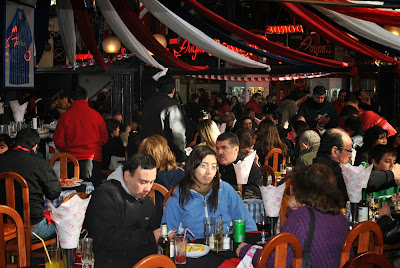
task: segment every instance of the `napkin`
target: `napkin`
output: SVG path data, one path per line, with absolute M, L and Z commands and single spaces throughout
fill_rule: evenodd
M 353 166 L 348 163 L 344 164 L 340 164 L 348 195 L 349 199 L 351 203 L 359 203 L 362 197 L 362 188 L 366 188 L 368 183 L 371 171 L 372 172 L 373 164 L 366 168 L 362 165 L 357 166 Z
M 235 163 L 233 164 L 234 168 L 236 174 L 237 184 L 247 184 L 249 175 L 250 172 L 255 158 L 256 152 L 257 151 L 253 151 L 252 153 L 247 156 L 243 160 L 239 160 L 235 165 Z
M 262 197 L 265 212 L 267 216 L 272 217 L 278 217 L 279 215 L 280 210 L 282 202 L 282 200 L 286 185 L 285 183 L 284 183 L 279 186 L 276 187 L 272 185 L 264 186 L 260 186 L 260 189 Z
M 79 195 L 74 195 L 74 196 L 64 203 L 63 203 L 56 209 L 50 202 L 51 212 L 51 217 L 55 222 L 59 238 L 61 248 L 66 249 L 73 249 L 77 247 L 82 227 L 85 217 L 86 210 L 90 200 L 91 196 L 85 199 L 81 199 Z
M 25 104 L 20 105 L 17 99 L 9 102 L 10 103 L 10 107 L 12 111 L 15 122 L 22 122 L 24 118 L 24 115 L 27 109 L 28 102 L 23 103 Z

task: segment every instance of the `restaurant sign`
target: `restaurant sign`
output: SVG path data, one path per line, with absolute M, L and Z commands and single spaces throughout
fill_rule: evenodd
M 304 31 L 302 25 L 299 24 L 297 25 L 276 26 L 266 26 L 265 34 L 284 34 L 299 33 L 303 33 Z

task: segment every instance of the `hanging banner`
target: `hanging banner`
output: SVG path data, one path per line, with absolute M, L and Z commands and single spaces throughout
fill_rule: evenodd
M 29 6 L 19 3 L 5 1 L 4 14 L 3 43 L 4 53 L 3 58 L 4 82 L 3 86 L 6 88 L 34 88 L 34 7 Z

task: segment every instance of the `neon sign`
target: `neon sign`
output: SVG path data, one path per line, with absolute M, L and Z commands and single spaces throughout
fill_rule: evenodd
M 12 26 L 11 32 L 10 34 L 6 40 L 5 49 L 5 55 L 8 56 L 10 55 L 8 50 L 10 47 L 10 43 L 14 49 L 17 46 L 24 47 L 28 46 L 26 41 L 19 41 L 19 35 L 18 28 L 19 27 L 15 26 L 13 28 Z M 31 55 L 30 46 L 27 51 L 24 53 L 23 57 L 25 61 L 29 61 L 31 59 Z
M 299 24 L 297 25 L 276 26 L 266 26 L 265 34 L 278 34 L 297 33 L 303 33 L 304 31 L 302 25 Z
M 78 60 L 82 61 L 92 59 L 94 58 L 92 54 L 90 53 L 83 53 L 85 54 L 78 53 L 80 54 L 76 54 L 75 59 Z M 121 47 L 120 52 L 116 54 L 118 55 L 116 56 L 122 56 L 126 55 L 126 48 L 122 46 Z

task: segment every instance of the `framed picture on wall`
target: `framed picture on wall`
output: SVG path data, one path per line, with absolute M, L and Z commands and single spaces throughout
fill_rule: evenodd
M 4 88 L 34 88 L 34 13 L 35 11 L 33 6 L 28 5 L 21 3 L 17 3 L 9 1 L 4 1 L 4 16 L 3 39 L 4 45 L 3 66 Z

